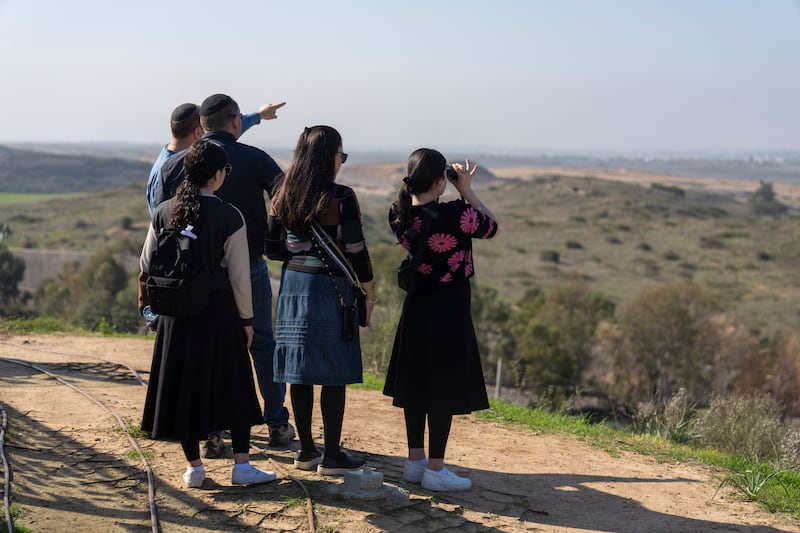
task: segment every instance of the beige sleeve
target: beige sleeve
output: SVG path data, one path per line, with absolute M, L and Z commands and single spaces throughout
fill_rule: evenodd
M 227 269 L 229 279 L 233 290 L 234 296 L 240 318 L 245 319 L 253 319 L 252 295 L 250 275 L 250 265 L 246 226 L 243 219 L 243 224 L 241 228 L 227 238 L 224 247 L 224 257 L 221 265 Z
M 141 272 L 148 273 L 149 271 L 149 261 L 157 242 L 154 228 L 152 222 L 149 226 L 148 232 L 145 240 L 140 258 L 140 268 Z

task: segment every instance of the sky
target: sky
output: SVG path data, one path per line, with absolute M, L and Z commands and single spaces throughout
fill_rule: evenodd
M 165 144 L 169 139 L 169 115 L 175 106 L 220 92 L 231 95 L 246 113 L 265 103 L 287 101 L 277 119 L 253 128 L 242 141 L 261 147 L 293 147 L 304 125 L 327 124 L 339 129 L 346 149 L 412 149 L 419 147 L 480 149 L 502 152 L 547 151 L 636 151 L 738 152 L 800 149 L 800 0 L 417 0 L 191 1 L 0 0 L 0 142 L 109 142 Z

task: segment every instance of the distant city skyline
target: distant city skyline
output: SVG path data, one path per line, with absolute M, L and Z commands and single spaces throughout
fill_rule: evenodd
M 325 123 L 340 129 L 346 149 L 408 151 L 419 146 L 495 152 L 752 153 L 800 150 L 800 2 L 791 0 L 705 0 L 697 1 L 571 0 L 563 2 L 496 0 L 378 2 L 362 0 L 288 2 L 238 1 L 225 4 L 203 0 L 185 2 L 145 0 L 127 4 L 86 0 L 66 3 L 53 0 L 0 0 L 0 99 L 3 109 L 0 143 L 99 142 L 162 144 L 169 139 L 168 118 L 174 106 L 219 92 L 232 95 L 246 113 L 267 102 L 288 101 L 278 117 L 249 131 L 243 141 L 269 150 L 292 148 L 303 126 Z

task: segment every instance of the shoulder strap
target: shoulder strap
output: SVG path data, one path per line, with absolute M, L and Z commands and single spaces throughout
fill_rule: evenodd
M 310 228 L 312 237 L 318 246 L 344 274 L 350 284 L 361 289 L 361 284 L 350 262 L 320 225 L 315 221 L 311 221 Z

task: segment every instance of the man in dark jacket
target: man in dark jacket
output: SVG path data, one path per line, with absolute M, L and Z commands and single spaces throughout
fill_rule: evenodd
M 273 186 L 283 173 L 274 160 L 264 151 L 237 141 L 242 132 L 242 117 L 237 103 L 228 95 L 216 94 L 207 98 L 200 107 L 200 121 L 204 131 L 203 139 L 211 140 L 224 148 L 232 169 L 216 195 L 239 209 L 244 217 L 247 227 L 254 314 L 254 338 L 250 350 L 264 403 L 264 419 L 269 428 L 269 445 L 286 447 L 295 436 L 294 428 L 289 423 L 289 413 L 284 405 L 286 385 L 273 382 L 273 356 L 275 344 L 272 326 L 272 293 L 266 263 L 263 256 L 267 219 L 267 211 L 264 194 L 271 194 Z M 183 157 L 186 152 L 178 152 L 166 160 L 161 170 L 163 191 L 166 198 L 172 197 L 183 179 Z

